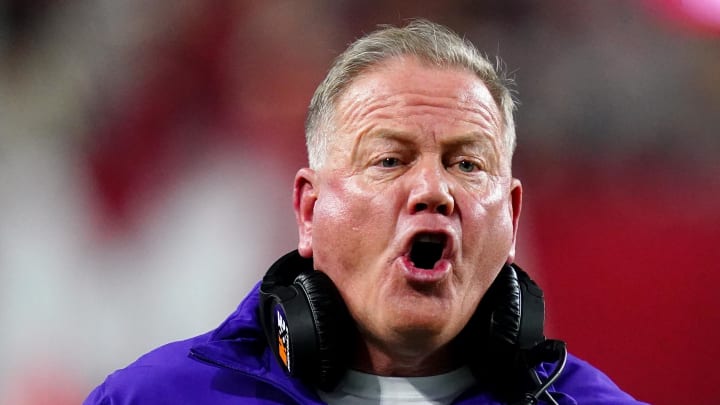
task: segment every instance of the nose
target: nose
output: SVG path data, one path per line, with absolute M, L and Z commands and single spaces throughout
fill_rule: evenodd
M 447 174 L 442 164 L 429 164 L 417 167 L 413 176 L 409 179 L 410 183 L 410 194 L 408 200 L 408 210 L 411 214 L 415 214 L 423 212 L 435 213 L 447 216 L 451 215 L 454 210 L 454 200 L 450 184 L 446 178 Z

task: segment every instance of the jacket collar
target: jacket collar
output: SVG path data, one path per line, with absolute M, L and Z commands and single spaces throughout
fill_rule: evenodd
M 260 283 L 257 283 L 237 308 L 219 327 L 209 334 L 208 339 L 193 346 L 190 351 L 190 356 L 206 363 L 222 368 L 233 370 L 263 383 L 269 384 L 284 392 L 301 404 L 319 405 L 324 404 L 311 387 L 288 375 L 275 359 L 273 353 L 269 348 L 260 322 L 259 315 L 260 296 L 259 291 Z M 483 403 L 492 404 L 496 403 L 488 392 L 483 392 L 477 384 L 467 391 L 452 403 L 457 405 L 464 404 Z
M 257 283 L 233 313 L 216 329 L 211 333 L 206 341 L 197 344 L 190 349 L 190 356 L 204 362 L 223 368 L 234 370 L 247 376 L 274 386 L 296 399 L 301 403 L 322 404 L 313 389 L 307 386 L 300 381 L 286 374 L 277 362 L 268 346 L 259 317 L 260 296 L 259 291 L 260 283 Z

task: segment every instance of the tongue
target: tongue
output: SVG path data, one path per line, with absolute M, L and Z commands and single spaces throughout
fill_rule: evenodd
M 416 267 L 424 269 L 432 269 L 437 261 L 441 258 L 443 248 L 442 244 L 431 242 L 421 242 L 419 241 L 414 243 L 410 253 L 410 259 Z

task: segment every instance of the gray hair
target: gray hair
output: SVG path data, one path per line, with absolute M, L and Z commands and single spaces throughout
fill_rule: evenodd
M 323 163 L 328 150 L 328 140 L 332 127 L 335 106 L 340 96 L 361 73 L 371 67 L 389 59 L 402 56 L 414 56 L 424 63 L 440 67 L 456 67 L 466 69 L 474 73 L 487 87 L 502 114 L 505 146 L 511 157 L 515 147 L 515 131 L 513 113 L 515 105 L 510 88 L 510 81 L 500 73 L 500 66 L 496 69 L 469 41 L 465 40 L 444 26 L 426 20 L 419 19 L 411 21 L 406 27 L 382 26 L 377 30 L 357 40 L 336 58 L 326 77 L 317 88 L 311 100 L 305 125 L 306 141 L 310 168 L 319 168 Z

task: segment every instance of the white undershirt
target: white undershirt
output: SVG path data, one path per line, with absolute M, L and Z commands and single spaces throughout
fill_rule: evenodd
M 320 398 L 330 405 L 340 404 L 344 405 L 415 404 L 425 404 L 442 405 L 449 404 L 467 389 L 476 382 L 468 367 L 463 367 L 451 372 L 434 376 L 420 377 L 385 377 L 349 370 L 333 392 L 318 391 Z

